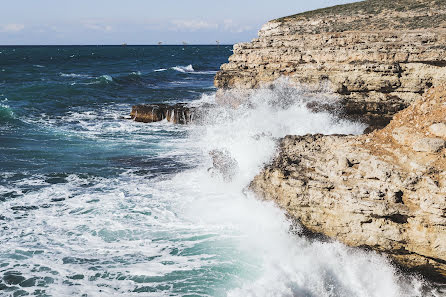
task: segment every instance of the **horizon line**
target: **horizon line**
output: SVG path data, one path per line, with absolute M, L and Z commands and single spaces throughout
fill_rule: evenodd
M 183 47 L 192 46 L 231 46 L 235 44 L 236 43 L 221 44 L 205 43 L 201 44 L 197 43 L 198 44 L 11 44 L 1 45 L 0 43 L 0 47 L 26 46 L 120 46 L 124 47 L 129 46 L 185 46 Z

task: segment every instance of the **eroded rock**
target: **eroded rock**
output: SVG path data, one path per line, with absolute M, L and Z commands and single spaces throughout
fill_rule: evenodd
M 446 113 L 446 87 L 437 87 L 406 109 L 398 113 L 386 128 L 362 136 L 321 135 L 287 136 L 281 140 L 278 154 L 272 164 L 268 165 L 251 183 L 250 188 L 264 199 L 273 200 L 293 217 L 301 222 L 308 230 L 334 238 L 350 246 L 365 246 L 388 254 L 401 265 L 421 271 L 446 283 L 446 155 L 443 150 L 438 150 L 440 141 L 435 140 L 435 148 L 426 138 L 433 125 L 444 120 Z M 428 149 L 414 152 L 411 147 L 415 141 L 429 142 Z M 442 142 L 446 141 L 446 137 L 438 137 Z
M 424 91 L 431 87 L 446 83 L 446 7 L 442 1 L 415 0 L 395 1 L 369 0 L 300 14 L 271 21 L 264 25 L 259 33 L 259 37 L 251 42 L 236 44 L 228 63 L 223 65 L 215 78 L 215 86 L 221 89 L 245 89 L 266 87 L 280 77 L 285 76 L 298 84 L 317 87 L 321 84 L 327 85 L 343 99 L 343 106 L 347 117 L 360 120 L 374 126 L 385 126 L 393 115 L 421 97 Z
M 179 103 L 174 105 L 162 104 L 158 104 L 136 105 L 132 107 L 131 115 L 131 119 L 140 122 L 148 123 L 161 121 L 165 119 L 170 122 L 178 124 L 186 124 L 191 123 L 194 119 L 195 107 L 190 107 L 186 104 Z
M 444 139 L 438 138 L 423 138 L 418 140 L 414 143 L 412 147 L 414 151 L 421 152 L 437 152 L 444 148 L 446 143 Z
M 440 137 L 446 138 L 446 123 L 442 122 L 443 123 L 437 123 L 433 124 L 429 127 L 429 131 L 434 135 Z

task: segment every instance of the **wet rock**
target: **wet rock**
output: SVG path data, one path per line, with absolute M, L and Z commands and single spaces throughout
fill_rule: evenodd
M 150 123 L 155 122 L 161 121 L 165 119 L 170 122 L 177 124 L 186 124 L 191 123 L 194 119 L 195 107 L 191 107 L 186 104 L 179 103 L 174 105 L 162 104 L 156 104 L 136 105 L 132 107 L 132 110 L 130 115 L 132 119 L 138 122 Z
M 446 155 L 438 149 L 444 146 L 446 138 L 426 138 L 432 126 L 444 120 L 446 113 L 446 86 L 434 88 L 406 109 L 398 113 L 386 128 L 361 136 L 323 135 L 287 136 L 281 140 L 277 156 L 251 183 L 250 188 L 263 199 L 272 200 L 287 211 L 290 216 L 299 221 L 310 231 L 336 239 L 350 246 L 367 247 L 388 254 L 398 263 L 408 268 L 415 269 L 440 281 L 446 283 Z M 419 150 L 427 153 L 414 153 L 412 147 L 415 141 L 419 141 Z
M 213 162 L 213 166 L 207 170 L 213 175 L 218 175 L 222 176 L 225 181 L 231 181 L 233 177 L 238 171 L 238 164 L 236 160 L 230 155 L 230 153 L 224 150 L 213 150 L 209 152 Z

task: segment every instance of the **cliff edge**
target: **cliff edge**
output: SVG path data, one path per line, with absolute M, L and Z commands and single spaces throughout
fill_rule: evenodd
M 351 246 L 367 247 L 386 253 L 403 266 L 423 271 L 446 283 L 446 87 L 437 87 L 432 89 L 406 109 L 398 113 L 387 127 L 366 135 L 355 136 L 329 135 L 288 136 L 281 140 L 278 153 L 271 165 L 267 166 L 251 183 L 250 188 L 265 199 L 273 200 L 310 231 L 324 234 Z
M 327 85 L 342 98 L 345 115 L 376 126 L 383 126 L 389 122 L 393 114 L 421 97 L 426 89 L 446 82 L 446 0 L 370 0 L 327 8 L 286 17 L 270 21 L 261 28 L 258 38 L 248 43 L 241 43 L 234 46 L 234 53 L 229 59 L 229 63 L 222 65 L 215 78 L 215 86 L 222 90 L 231 88 L 244 89 L 266 87 L 273 81 L 282 76 L 286 76 L 297 83 L 318 88 L 322 84 Z

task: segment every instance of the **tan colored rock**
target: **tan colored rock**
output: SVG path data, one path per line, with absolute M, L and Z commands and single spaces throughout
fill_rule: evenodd
M 437 123 L 433 124 L 429 127 L 429 131 L 434 135 L 440 137 L 446 138 L 446 123 L 442 122 L 444 123 Z
M 444 148 L 446 143 L 443 139 L 439 138 L 423 138 L 418 140 L 414 143 L 412 147 L 414 151 L 421 152 L 437 152 Z
M 387 124 L 394 113 L 406 107 L 417 99 L 429 88 L 446 82 L 446 6 L 444 1 L 424 0 L 369 0 L 360 2 L 318 10 L 271 21 L 264 25 L 259 33 L 259 37 L 248 43 L 234 45 L 234 52 L 227 64 L 222 65 L 215 78 L 215 86 L 221 89 L 234 88 L 247 89 L 265 87 L 281 76 L 285 76 L 297 83 L 316 87 L 328 81 L 332 91 L 336 91 L 344 101 L 344 105 L 347 115 L 370 123 Z
M 398 113 L 386 128 L 362 136 L 328 136 L 320 135 L 288 136 L 281 140 L 278 154 L 272 163 L 253 179 L 250 188 L 263 198 L 274 201 L 311 231 L 324 234 L 351 246 L 366 246 L 389 255 L 397 262 L 407 267 L 418 269 L 437 278 L 441 281 L 446 281 L 446 155 L 443 150 L 431 149 L 416 152 L 412 150 L 413 143 L 420 140 L 426 143 L 426 137 L 434 124 L 443 121 L 446 115 L 446 87 L 438 87 L 433 89 L 406 109 Z M 444 142 L 446 138 L 437 138 Z

